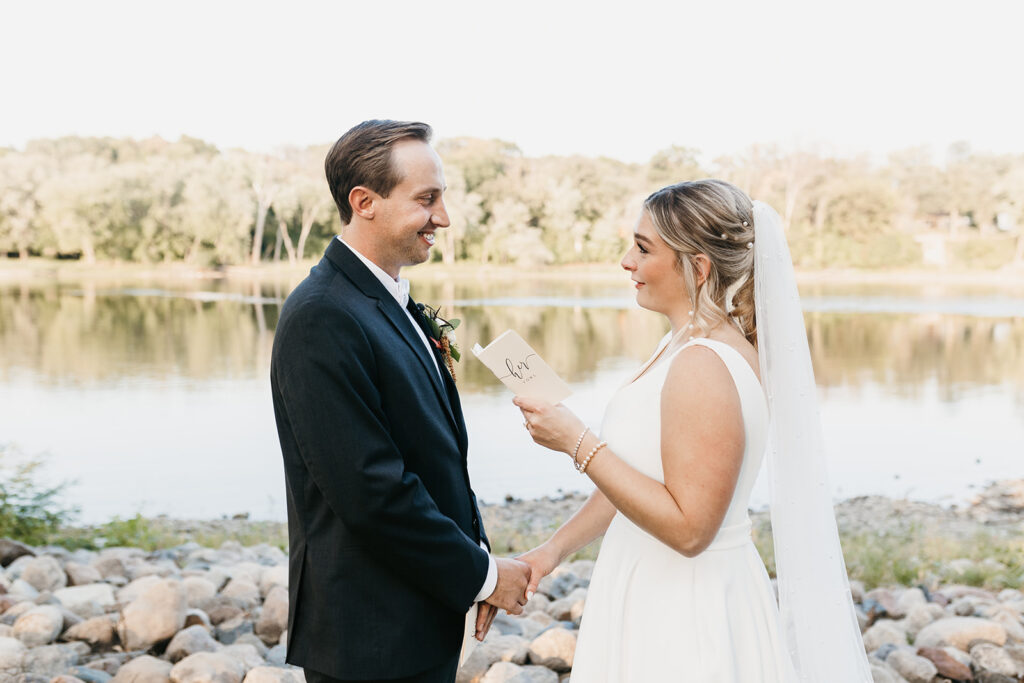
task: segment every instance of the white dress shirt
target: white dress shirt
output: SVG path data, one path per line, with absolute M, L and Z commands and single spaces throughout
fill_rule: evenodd
M 409 293 L 409 284 L 408 280 L 401 278 L 397 280 L 393 278 L 381 268 L 344 241 L 340 235 L 336 238 L 349 249 L 381 282 L 388 292 L 392 294 L 403 310 L 427 350 L 429 356 L 433 361 L 440 378 L 440 371 L 435 354 L 421 327 L 416 322 L 407 308 Z M 495 590 L 497 582 L 497 569 L 494 557 L 488 553 L 489 565 L 486 578 L 474 602 L 479 602 L 487 599 Z M 481 541 L 481 545 L 486 551 L 486 547 Z

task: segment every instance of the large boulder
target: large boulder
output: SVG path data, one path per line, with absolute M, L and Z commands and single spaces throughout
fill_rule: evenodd
M 255 626 L 255 632 L 263 641 L 269 645 L 276 643 L 287 626 L 288 622 L 289 598 L 287 587 L 277 585 L 271 589 L 264 602 L 261 614 Z
M 132 602 L 138 598 L 151 588 L 161 582 L 161 578 L 156 576 L 145 576 L 134 580 L 118 590 L 116 594 L 116 601 L 122 604 L 127 604 Z
M 186 628 L 178 632 L 171 640 L 166 650 L 165 655 L 171 662 L 176 663 L 193 654 L 200 652 L 215 652 L 223 647 L 210 635 L 208 630 L 201 626 L 195 625 Z
M 571 670 L 576 644 L 576 635 L 567 629 L 556 627 L 543 632 L 532 641 L 529 648 L 529 661 L 533 664 L 539 665 L 560 673 Z
M 917 649 L 917 654 L 930 660 L 935 666 L 939 675 L 952 680 L 970 680 L 972 675 L 970 666 L 957 660 L 943 649 L 922 647 Z
M 26 654 L 24 667 L 26 671 L 45 675 L 50 677 L 65 673 L 78 663 L 79 656 L 73 646 L 65 645 L 47 645 L 29 649 Z
M 12 677 L 22 670 L 27 649 L 21 641 L 15 638 L 5 637 L 0 637 L 0 680 L 8 680 L 7 676 Z
M 900 648 L 894 651 L 886 658 L 886 663 L 910 683 L 931 683 L 937 673 L 937 668 L 933 662 L 926 658 L 918 655 L 912 650 Z
M 53 592 L 54 597 L 65 607 L 74 612 L 78 612 L 91 603 L 95 603 L 104 609 L 114 606 L 116 601 L 113 589 L 109 584 L 101 583 L 90 584 L 63 588 Z
M 20 578 L 41 592 L 46 591 L 52 592 L 67 585 L 67 576 L 57 560 L 49 556 L 42 556 L 31 559 L 23 568 Z
M 213 583 L 205 578 L 194 576 L 190 576 L 182 579 L 182 584 L 186 592 L 187 600 L 189 607 L 194 608 L 198 607 L 207 600 L 215 596 L 217 592 L 217 586 Z
M 1013 677 L 1024 675 L 1024 667 L 1007 652 L 1001 648 L 989 643 L 979 643 L 970 648 L 970 654 L 975 667 L 980 672 L 986 672 Z
M 252 581 L 246 578 L 234 578 L 221 590 L 221 595 L 230 599 L 239 607 L 243 609 L 252 609 L 260 603 L 261 596 L 258 585 Z
M 492 666 L 490 670 L 480 679 L 480 683 L 559 683 L 559 675 L 551 670 L 541 666 L 521 666 L 508 662 L 499 662 Z
M 63 630 L 64 616 L 58 608 L 51 605 L 41 605 L 30 609 L 17 618 L 14 624 L 14 635 L 28 647 L 35 647 L 53 643 Z
M 287 564 L 267 568 L 262 574 L 259 585 L 261 595 L 266 597 L 275 586 L 279 586 L 288 587 L 289 571 Z
M 873 652 L 886 644 L 907 645 L 907 635 L 902 625 L 888 619 L 879 619 L 863 633 L 863 643 L 867 652 Z
M 973 617 L 950 617 L 933 622 L 926 626 L 918 633 L 915 643 L 916 647 L 940 647 L 948 645 L 957 648 L 966 652 L 973 640 L 983 640 L 991 642 L 999 646 L 1005 644 L 1007 637 L 1006 630 L 999 624 L 989 620 Z
M 224 653 L 201 652 L 190 655 L 174 665 L 170 673 L 170 683 L 242 683 L 247 671 L 245 666 L 240 659 Z
M 65 567 L 65 571 L 69 579 L 68 584 L 71 586 L 83 586 L 101 582 L 103 578 L 99 572 L 94 566 L 73 562 L 69 562 Z
M 129 661 L 119 668 L 111 683 L 170 683 L 171 663 L 148 655 L 144 655 Z
M 107 649 L 115 643 L 117 638 L 116 631 L 117 619 L 115 615 L 105 615 L 92 618 L 75 625 L 65 631 L 62 640 L 85 642 L 93 648 L 102 649 Z
M 260 666 L 252 669 L 245 676 L 243 683 L 305 683 L 305 678 L 296 671 L 275 667 Z
M 128 650 L 147 650 L 155 644 L 170 640 L 184 625 L 187 609 L 185 592 L 180 583 L 174 580 L 157 579 L 155 583 L 125 608 L 118 626 L 118 634 L 123 645 Z
M 503 661 L 521 665 L 526 663 L 529 652 L 529 641 L 517 635 L 496 635 L 490 632 L 486 639 L 475 648 L 459 670 L 456 679 L 456 683 L 472 683 L 479 680 L 495 663 Z
M 34 556 L 35 554 L 33 550 L 27 546 L 19 542 L 6 538 L 0 538 L 0 566 L 7 567 L 17 559 L 24 556 Z

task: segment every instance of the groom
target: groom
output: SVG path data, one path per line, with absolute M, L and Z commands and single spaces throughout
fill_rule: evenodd
M 477 632 L 482 633 L 497 607 L 520 614 L 531 570 L 523 562 L 490 556 L 467 470 L 467 435 L 456 388 L 399 273 L 401 267 L 427 261 L 436 231 L 450 225 L 442 195 L 445 187 L 440 159 L 429 144 L 431 129 L 427 124 L 376 120 L 356 125 L 334 144 L 325 161 L 326 176 L 344 227 L 340 237 L 331 241 L 322 260 L 287 298 L 276 329 L 271 366 L 273 401 L 285 468 L 290 544 L 288 662 L 305 668 L 307 683 L 359 680 L 450 683 L 455 677 L 467 613 L 474 604 L 483 601 Z

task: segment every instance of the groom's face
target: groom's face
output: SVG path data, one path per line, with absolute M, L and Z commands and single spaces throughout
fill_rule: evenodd
M 427 261 L 438 228 L 448 227 L 449 219 L 443 198 L 445 186 L 441 161 L 430 145 L 418 140 L 410 139 L 397 142 L 391 149 L 391 163 L 401 179 L 386 198 L 377 197 L 374 221 L 376 238 L 380 241 L 382 255 L 394 269 Z

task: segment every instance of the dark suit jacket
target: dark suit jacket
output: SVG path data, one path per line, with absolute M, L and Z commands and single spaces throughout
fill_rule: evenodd
M 460 650 L 465 615 L 486 578 L 489 556 L 478 544 L 483 537 L 477 502 L 468 482 L 466 430 L 455 385 L 440 359 L 441 377 L 401 306 L 349 248 L 334 239 L 324 257 L 286 300 L 276 329 L 271 366 L 273 401 L 285 469 L 290 544 L 288 662 L 338 678 L 389 678 L 407 676 L 442 663 Z

